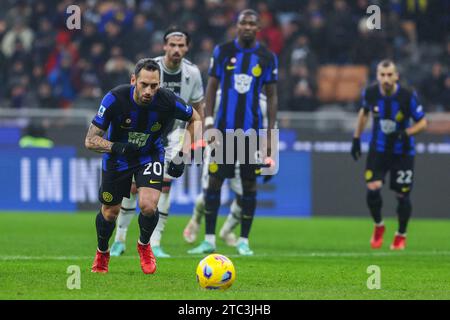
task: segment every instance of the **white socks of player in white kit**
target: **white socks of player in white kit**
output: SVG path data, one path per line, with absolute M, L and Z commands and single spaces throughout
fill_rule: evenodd
M 151 238 L 150 242 L 152 247 L 159 246 L 161 241 L 163 231 L 164 231 L 167 222 L 169 209 L 170 209 L 170 193 L 161 193 L 160 198 L 158 203 L 159 219 L 158 223 L 151 237 Z
M 134 217 L 136 210 L 136 195 L 131 194 L 129 199 L 124 197 L 123 199 L 119 215 L 116 223 L 117 227 L 116 231 L 115 240 L 116 241 L 124 243 L 126 239 L 127 231 L 133 217 Z
M 221 229 L 221 233 L 228 233 L 232 231 L 240 222 L 242 212 L 242 208 L 237 204 L 237 200 L 235 199 L 234 199 L 230 207 L 230 213 L 228 214 L 225 222 Z

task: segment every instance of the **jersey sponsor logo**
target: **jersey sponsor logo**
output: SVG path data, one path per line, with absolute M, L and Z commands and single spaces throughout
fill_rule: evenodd
M 381 130 L 384 134 L 388 134 L 393 133 L 396 129 L 396 122 L 392 121 L 394 120 L 386 119 L 382 119 L 381 121 L 380 119 L 380 124 Z
M 262 71 L 261 66 L 260 68 L 259 64 L 258 64 L 252 68 L 252 75 L 255 77 L 259 77 L 261 75 Z
M 371 179 L 372 179 L 373 175 L 373 174 L 372 170 L 366 170 L 365 173 L 365 180 L 368 181 Z
M 155 132 L 161 129 L 161 124 L 158 122 L 157 122 L 153 125 L 152 126 L 150 130 L 153 132 Z
M 103 192 L 102 195 L 103 198 L 105 202 L 109 202 L 108 203 L 112 201 L 113 199 L 113 197 L 111 193 L 107 192 Z
M 106 106 L 105 108 L 102 104 L 99 109 L 97 114 L 99 117 L 103 117 L 105 110 L 106 112 Z
M 149 183 L 152 184 L 158 184 L 161 182 L 156 180 L 151 179 L 150 181 L 149 179 Z
M 236 66 L 234 66 L 230 65 L 232 66 L 228 65 L 226 66 L 226 70 L 232 70 L 236 68 Z
M 128 135 L 128 142 L 133 143 L 141 147 L 145 146 L 146 143 L 150 134 L 148 134 L 137 132 L 129 132 Z
M 397 122 L 400 122 L 404 120 L 404 113 L 403 115 L 402 111 L 400 111 L 396 114 L 395 119 Z
M 250 89 L 251 84 L 253 77 L 250 76 L 246 74 L 238 74 L 234 75 L 234 87 L 237 92 L 241 94 L 243 94 L 247 93 Z

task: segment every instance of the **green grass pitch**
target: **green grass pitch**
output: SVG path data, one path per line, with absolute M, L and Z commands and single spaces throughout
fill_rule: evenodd
M 96 250 L 95 213 L 59 214 L 31 213 L 0 213 L 0 299 L 206 299 L 260 299 L 264 300 L 293 299 L 450 299 L 450 221 L 413 219 L 410 225 L 407 249 L 403 252 L 393 252 L 388 249 L 397 225 L 394 219 L 386 220 L 387 229 L 383 248 L 376 251 L 369 249 L 369 239 L 373 228 L 369 218 L 320 218 L 304 219 L 256 217 L 250 239 L 255 257 L 239 257 L 233 248 L 228 247 L 218 238 L 218 252 L 231 258 L 235 265 L 237 274 L 236 281 L 229 290 L 223 292 L 200 289 L 195 280 L 195 269 L 202 256 L 191 256 L 185 252 L 193 246 L 183 242 L 182 231 L 189 216 L 170 216 L 163 240 L 163 246 L 173 257 L 169 259 L 158 259 L 158 269 L 155 275 L 144 275 L 141 271 L 135 245 L 138 233 L 137 219 L 133 220 L 129 231 L 126 254 L 119 258 L 111 257 L 109 274 L 91 274 L 90 269 Z M 72 265 L 80 266 L 81 272 L 81 289 L 69 290 L 66 285 L 68 277 L 67 268 Z M 381 271 L 381 289 L 368 290 L 367 285 L 368 275 L 367 268 L 371 265 L 378 265 Z M 219 220 L 218 230 L 223 220 L 222 216 Z

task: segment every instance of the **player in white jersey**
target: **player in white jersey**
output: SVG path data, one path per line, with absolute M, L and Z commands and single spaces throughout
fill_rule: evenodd
M 204 97 L 203 85 L 200 72 L 196 65 L 184 58 L 188 50 L 190 39 L 187 33 L 176 27 L 172 27 L 165 33 L 164 38 L 165 43 L 164 47 L 165 55 L 153 59 L 158 63 L 161 68 L 161 86 L 171 90 L 178 95 L 185 101 L 194 107 L 203 119 Z M 166 138 L 164 142 L 165 152 L 164 178 L 161 195 L 158 203 L 159 219 L 158 223 L 153 233 L 150 241 L 153 252 L 156 257 L 171 257 L 161 248 L 161 238 L 167 221 L 170 205 L 169 195 L 171 182 L 174 179 L 167 173 L 168 163 L 174 158 L 176 154 L 181 148 L 183 141 L 179 129 L 184 129 L 187 123 L 177 119 L 166 133 Z M 125 250 L 125 243 L 127 230 L 132 218 L 135 214 L 136 204 L 135 187 L 133 186 L 131 192 L 130 198 L 124 198 L 122 204 L 119 216 L 117 222 L 117 226 L 115 241 L 111 248 L 111 256 L 120 256 Z
M 230 207 L 230 211 L 219 233 L 220 238 L 229 246 L 236 246 L 237 238 L 233 231 L 240 223 L 242 211 L 241 207 L 242 185 L 241 178 L 239 172 L 239 166 L 236 166 L 235 177 L 230 179 L 230 188 L 235 193 L 236 197 L 233 201 Z M 195 242 L 200 229 L 201 221 L 205 214 L 205 210 L 204 193 L 202 192 L 197 196 L 191 219 L 190 219 L 183 232 L 183 236 L 186 242 L 191 243 Z M 209 155 L 204 159 L 202 175 L 202 190 L 207 190 L 209 175 L 208 169 L 209 165 Z M 263 127 L 267 129 L 267 99 L 265 95 L 261 93 L 259 97 L 261 110 L 263 117 Z M 220 89 L 217 93 L 216 99 L 215 112 L 217 111 L 220 100 Z M 273 176 L 269 175 L 264 177 L 264 183 L 270 180 Z M 207 156 L 210 152 L 206 152 Z

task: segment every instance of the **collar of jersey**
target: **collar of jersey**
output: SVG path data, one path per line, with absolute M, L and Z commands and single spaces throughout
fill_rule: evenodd
M 240 46 L 238 42 L 238 41 L 237 37 L 234 41 L 234 43 L 237 49 L 244 52 L 251 52 L 257 50 L 259 47 L 260 46 L 259 41 L 256 41 L 255 46 L 251 48 L 245 49 Z
M 162 68 L 167 74 L 171 74 L 172 75 L 180 73 L 182 71 L 183 57 L 181 64 L 180 62 L 180 67 L 175 71 L 168 69 L 164 62 L 164 56 L 162 56 L 161 60 L 161 64 Z
M 379 93 L 382 97 L 392 99 L 396 97 L 398 93 L 400 88 L 400 84 L 397 83 L 397 88 L 393 95 L 389 96 L 387 96 L 383 95 L 382 91 L 381 90 L 381 85 L 378 85 L 378 89 Z
M 142 107 L 144 107 L 139 105 L 138 105 L 134 99 L 134 95 L 135 85 L 131 85 L 130 92 L 130 98 L 134 106 L 139 107 L 137 108 Z M 152 104 L 156 95 L 156 93 L 152 98 L 152 99 L 148 105 L 148 106 Z

